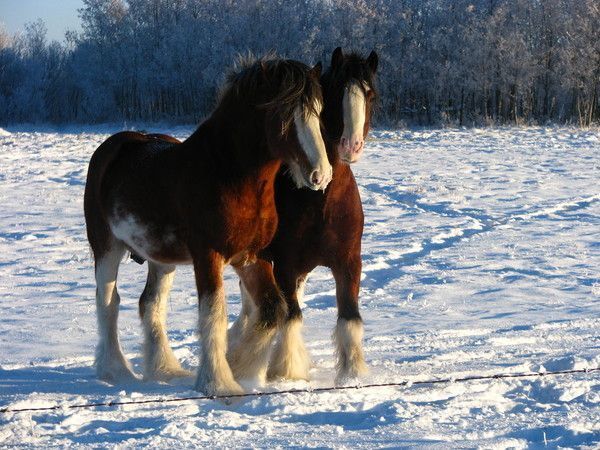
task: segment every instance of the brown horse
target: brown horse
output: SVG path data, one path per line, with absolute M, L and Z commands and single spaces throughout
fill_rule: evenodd
M 334 335 L 337 354 L 337 382 L 366 372 L 362 346 L 363 327 L 358 305 L 358 298 L 361 270 L 361 240 L 363 229 L 363 210 L 356 182 L 348 164 L 358 160 L 363 150 L 364 138 L 369 131 L 373 102 L 376 95 L 374 79 L 379 59 L 374 51 L 365 59 L 354 53 L 345 55 L 339 47 L 333 52 L 330 68 L 321 77 L 324 99 L 323 122 L 329 139 L 327 153 L 333 168 L 333 178 L 325 192 L 312 192 L 306 189 L 299 189 L 282 170 L 278 175 L 275 186 L 279 225 L 273 241 L 261 254 L 261 258 L 253 266 L 245 268 L 241 278 L 242 312 L 230 331 L 231 353 L 245 342 L 251 341 L 258 315 L 250 298 L 260 297 L 255 280 L 263 273 L 269 273 L 272 261 L 277 282 L 288 302 L 288 316 L 270 361 L 268 372 L 268 378 L 308 379 L 310 361 L 301 336 L 302 314 L 299 303 L 308 273 L 319 265 L 331 268 L 336 284 L 338 319 Z
M 273 183 L 282 161 L 287 164 L 296 183 L 314 190 L 324 190 L 331 179 L 331 170 L 320 131 L 319 114 L 321 110 L 320 63 L 312 69 L 298 62 L 273 58 L 250 62 L 231 73 L 214 113 L 183 143 L 167 136 L 125 132 L 110 136 L 93 154 L 89 167 L 85 191 L 84 206 L 88 237 L 95 261 L 97 315 L 100 335 L 96 358 L 97 371 L 100 379 L 113 380 L 135 376 L 119 344 L 117 325 L 119 298 L 116 287 L 119 263 L 128 249 L 137 260 L 148 260 L 148 279 L 140 301 L 140 309 L 144 330 L 144 375 L 146 379 L 163 379 L 186 375 L 170 348 L 165 330 L 166 302 L 177 264 L 193 264 L 199 300 L 200 363 L 195 388 L 211 395 L 243 392 L 226 360 L 227 320 L 222 275 L 225 264 L 229 263 L 239 270 L 271 241 L 277 226 Z M 275 284 L 272 273 L 267 272 L 261 285 L 261 295 L 255 298 L 259 313 L 259 325 L 266 341 L 274 337 L 277 324 L 286 317 L 286 304 Z M 263 348 L 253 350 L 255 357 L 265 359 L 260 353 L 269 349 L 263 342 Z

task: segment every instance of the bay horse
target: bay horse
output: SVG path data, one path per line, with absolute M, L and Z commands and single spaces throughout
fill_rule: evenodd
M 277 226 L 273 183 L 283 160 L 297 185 L 316 190 L 324 190 L 331 179 L 332 171 L 321 134 L 319 117 L 322 107 L 322 94 L 319 82 L 321 64 L 311 68 L 299 62 L 271 57 L 245 63 L 231 72 L 214 111 L 183 143 L 167 136 L 122 132 L 109 137 L 94 153 L 89 164 L 84 199 L 87 234 L 95 262 L 96 298 L 99 339 L 96 355 L 97 375 L 105 381 L 136 377 L 120 346 L 117 328 L 119 297 L 116 286 L 118 267 L 127 250 L 139 261 L 148 260 L 148 279 L 139 303 L 144 333 L 144 378 L 159 380 L 188 375 L 174 356 L 165 331 L 166 303 L 177 264 L 193 264 L 199 303 L 200 363 L 194 389 L 213 395 L 243 393 L 226 358 L 227 340 L 227 319 L 223 280 L 224 265 L 229 263 L 239 270 L 254 259 L 259 251 L 271 241 Z M 261 281 L 261 295 L 254 297 L 259 313 L 258 325 L 267 344 L 250 352 L 258 359 L 274 338 L 276 327 L 285 319 L 287 308 L 271 272 L 267 272 Z
M 267 378 L 308 379 L 310 361 L 301 335 L 302 321 L 300 302 L 308 274 L 318 265 L 330 268 L 335 279 L 338 318 L 334 333 L 337 358 L 337 383 L 363 374 L 367 371 L 362 348 L 363 323 L 359 310 L 358 299 L 361 271 L 361 243 L 364 221 L 362 206 L 357 185 L 349 164 L 357 161 L 363 152 L 364 138 L 368 133 L 376 91 L 374 80 L 378 64 L 378 56 L 374 50 L 366 59 L 355 53 L 345 54 L 339 46 L 332 54 L 331 65 L 321 78 L 324 100 L 322 118 L 327 137 L 327 154 L 333 168 L 333 179 L 324 193 L 298 188 L 282 168 L 278 174 L 275 185 L 276 206 L 279 217 L 278 228 L 274 238 L 254 265 L 246 267 L 241 275 L 242 311 L 229 332 L 231 345 L 230 354 L 243 347 L 245 341 L 251 343 L 256 313 L 251 298 L 257 295 L 256 279 L 269 272 L 273 262 L 276 280 L 287 302 L 288 314 L 270 361 Z

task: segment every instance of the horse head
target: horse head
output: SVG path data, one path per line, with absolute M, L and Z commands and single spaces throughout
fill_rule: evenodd
M 378 57 L 376 52 L 372 51 L 366 59 L 356 53 L 344 54 L 340 46 L 333 51 L 330 68 L 323 75 L 321 80 L 325 102 L 325 109 L 323 116 L 326 128 L 332 140 L 336 143 L 339 156 L 344 161 L 348 163 L 356 162 L 362 155 L 364 144 L 364 139 L 369 131 L 374 101 L 377 95 L 375 84 L 375 76 L 378 65 Z
M 280 60 L 273 63 L 267 61 L 261 62 L 263 75 L 271 92 L 277 93 L 264 104 L 267 111 L 267 120 L 265 121 L 267 141 L 270 151 L 284 161 L 297 187 L 307 187 L 314 190 L 324 190 L 332 179 L 332 168 L 329 162 L 321 132 L 320 116 L 323 106 L 322 94 L 320 84 L 321 66 L 320 62 L 311 69 L 300 62 L 289 60 Z

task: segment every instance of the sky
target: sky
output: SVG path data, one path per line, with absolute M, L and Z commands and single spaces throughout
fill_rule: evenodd
M 10 34 L 23 30 L 25 23 L 34 21 L 39 18 L 43 19 L 48 29 L 48 41 L 54 40 L 63 41 L 65 30 L 79 30 L 80 28 L 77 9 L 83 6 L 82 0 L 0 0 L 0 21 Z

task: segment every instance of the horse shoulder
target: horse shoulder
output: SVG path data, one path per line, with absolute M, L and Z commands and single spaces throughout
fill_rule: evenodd
M 363 215 L 362 204 L 357 184 L 349 165 L 341 163 L 334 174 L 334 178 L 328 190 L 323 212 L 326 222 L 340 223 L 343 225 L 349 225 L 357 220 L 362 221 Z

